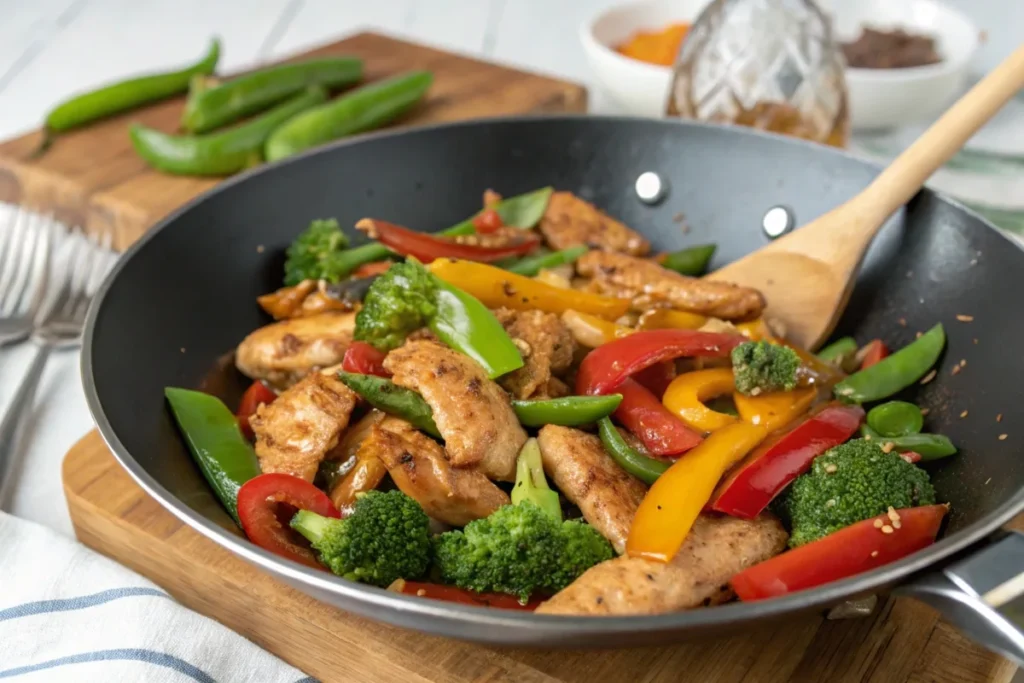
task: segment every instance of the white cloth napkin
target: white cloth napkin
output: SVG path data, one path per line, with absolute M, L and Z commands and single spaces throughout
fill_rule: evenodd
M 150 581 L 120 565 L 47 528 L 0 512 L 0 681 L 12 680 L 21 683 L 62 681 L 116 683 L 312 683 L 316 681 L 213 620 L 185 608 Z

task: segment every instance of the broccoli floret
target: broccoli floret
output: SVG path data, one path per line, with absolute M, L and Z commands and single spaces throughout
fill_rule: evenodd
M 796 386 L 796 374 L 800 364 L 800 358 L 792 348 L 763 341 L 743 343 L 733 349 L 731 356 L 736 390 L 744 394 L 753 396 L 774 391 L 792 391 Z
M 291 521 L 291 527 L 308 539 L 324 564 L 334 573 L 348 579 L 385 587 L 398 578 L 414 579 L 423 575 L 429 567 L 431 546 L 428 516 L 413 499 L 396 490 L 385 492 L 371 491 L 359 496 L 349 517 L 342 519 L 327 518 L 310 511 L 302 510 L 295 514 Z
M 562 521 L 560 508 L 554 514 L 547 496 L 540 496 L 543 508 L 531 497 L 514 495 L 514 503 L 500 508 L 488 517 L 470 522 L 463 530 L 446 532 L 434 539 L 435 565 L 441 580 L 476 592 L 500 592 L 514 595 L 524 602 L 535 592 L 558 592 L 592 566 L 614 556 L 612 545 L 590 525 L 577 521 Z M 537 476 L 528 463 L 533 457 L 529 442 L 521 453 L 514 492 L 520 489 L 521 478 Z M 542 485 L 529 484 L 539 491 L 549 490 L 540 470 Z
M 435 298 L 437 287 L 432 275 L 419 262 L 407 261 L 394 264 L 374 281 L 364 298 L 362 307 L 356 316 L 355 339 L 369 343 L 383 352 L 399 347 L 410 333 L 424 326 L 436 311 Z
M 337 282 L 348 273 L 348 263 L 339 259 L 339 255 L 349 245 L 349 239 L 342 231 L 337 221 L 333 219 L 313 220 L 308 228 L 295 239 L 286 252 L 284 284 L 288 286 L 294 286 L 307 279 Z
M 906 461 L 894 452 L 886 453 L 874 442 L 858 438 L 834 448 L 814 460 L 811 470 L 796 479 L 780 499 L 777 508 L 792 525 L 790 547 L 796 547 L 818 539 L 857 522 L 883 513 L 891 506 L 897 509 L 935 503 L 935 492 L 926 471 Z

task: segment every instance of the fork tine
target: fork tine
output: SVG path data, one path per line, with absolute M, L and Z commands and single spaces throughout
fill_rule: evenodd
M 73 259 L 71 266 L 71 276 L 69 282 L 69 295 L 61 310 L 61 316 L 70 318 L 73 314 L 75 308 L 78 304 L 80 294 L 84 289 L 85 277 L 90 267 L 93 253 L 89 239 L 84 233 L 79 231 L 73 235 L 76 242 L 76 248 L 72 255 Z
M 36 265 L 39 261 L 40 252 L 48 248 L 48 242 L 45 238 L 43 220 L 43 216 L 33 216 L 29 222 L 29 227 L 22 245 L 17 274 L 10 287 L 10 298 L 15 311 L 19 313 L 23 311 L 34 292 L 30 289 L 33 285 L 33 276 L 37 270 Z
M 37 324 L 48 322 L 53 320 L 67 304 L 72 294 L 72 285 L 77 262 L 80 256 L 80 242 L 76 231 L 60 229 L 62 233 L 60 254 L 56 261 L 58 267 L 56 271 L 58 275 L 53 283 L 53 294 L 47 296 L 36 317 Z
M 83 321 L 94 296 L 112 264 L 112 253 L 109 249 L 111 242 L 110 234 L 108 230 L 99 238 L 94 238 L 90 243 L 90 248 L 92 255 L 89 271 L 85 274 L 84 285 L 82 295 L 73 315 L 73 322 L 80 325 Z
M 17 272 L 21 270 L 22 264 L 21 252 L 23 248 L 29 220 L 28 212 L 18 209 L 10 234 L 5 246 L 3 261 L 0 265 L 0 304 L 0 315 L 8 316 L 13 314 L 17 304 L 17 298 L 11 296 L 11 286 L 15 279 Z
M 38 311 L 44 298 L 49 280 L 50 267 L 52 256 L 52 249 L 51 245 L 56 222 L 51 213 L 50 215 L 41 217 L 40 238 L 40 244 L 36 252 L 36 257 L 30 275 L 31 294 L 27 302 L 26 313 L 30 316 L 34 316 Z

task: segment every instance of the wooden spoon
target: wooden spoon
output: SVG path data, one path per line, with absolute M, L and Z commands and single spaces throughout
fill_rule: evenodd
M 888 217 L 917 193 L 929 176 L 953 156 L 979 128 L 1024 86 L 1024 49 L 1024 44 L 968 92 L 896 159 L 862 192 L 842 205 L 753 253 L 707 276 L 711 279 L 737 283 L 758 289 L 765 295 L 768 305 L 766 319 L 778 323 L 790 341 L 804 348 L 816 349 L 831 333 L 847 304 L 866 250 Z

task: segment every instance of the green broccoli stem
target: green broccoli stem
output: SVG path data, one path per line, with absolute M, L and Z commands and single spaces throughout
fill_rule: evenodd
M 319 543 L 327 532 L 330 526 L 337 521 L 330 518 L 324 517 L 308 510 L 299 510 L 292 518 L 290 523 L 291 528 L 298 532 L 313 544 Z
M 516 480 L 511 495 L 512 504 L 517 505 L 524 501 L 529 501 L 536 505 L 548 515 L 557 521 L 562 522 L 562 514 L 558 493 L 549 488 L 543 469 L 541 453 L 538 442 L 535 438 L 529 438 L 518 455 Z

